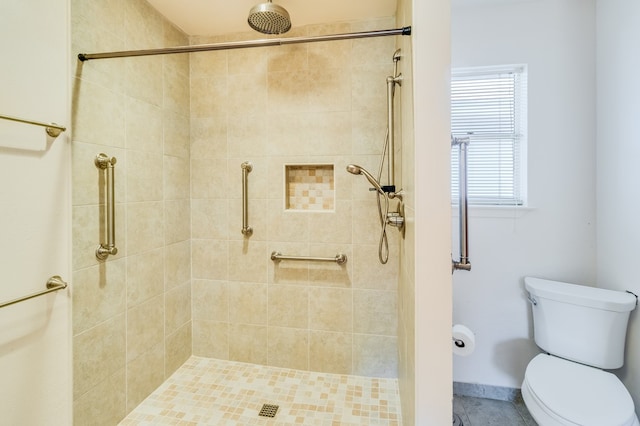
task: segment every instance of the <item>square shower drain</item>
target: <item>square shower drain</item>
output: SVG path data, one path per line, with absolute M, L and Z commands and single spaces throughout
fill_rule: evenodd
M 278 405 L 268 404 L 263 404 L 262 408 L 259 413 L 259 416 L 274 418 L 279 408 L 279 406 Z

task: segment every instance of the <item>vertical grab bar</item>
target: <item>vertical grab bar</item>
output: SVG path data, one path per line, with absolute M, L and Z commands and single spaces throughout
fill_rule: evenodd
M 246 161 L 241 164 L 242 174 L 242 208 L 243 220 L 241 233 L 246 236 L 252 236 L 253 230 L 248 224 L 248 198 L 247 183 L 248 173 L 252 171 L 252 163 Z
M 469 141 L 469 137 L 458 138 L 452 137 L 451 142 L 452 146 L 457 146 L 459 150 L 459 177 L 458 181 L 459 187 L 459 223 L 460 245 L 460 261 L 452 261 L 452 274 L 455 269 L 470 271 L 471 267 L 468 256 L 468 208 L 467 185 L 467 152 Z
M 109 255 L 116 255 L 118 251 L 115 245 L 115 211 L 114 188 L 114 166 L 118 160 L 114 157 L 110 157 L 103 153 L 97 155 L 94 161 L 97 168 L 106 171 L 106 222 L 107 244 L 101 243 L 96 250 L 95 254 L 99 260 L 103 260 L 107 259 Z

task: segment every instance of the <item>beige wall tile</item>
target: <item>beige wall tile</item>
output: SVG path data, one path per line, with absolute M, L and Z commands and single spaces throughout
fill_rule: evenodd
M 140 48 L 145 48 L 149 46 L 161 46 L 164 40 L 164 29 L 163 22 L 159 13 L 146 2 L 125 2 L 125 31 L 127 36 L 128 46 L 129 49 Z
M 284 72 L 269 72 L 267 79 L 268 89 L 268 109 L 270 113 L 296 113 L 309 111 L 309 88 L 308 70 L 299 71 L 292 69 Z M 286 61 L 291 65 L 291 57 Z
M 229 359 L 229 342 L 230 338 L 229 333 L 229 323 L 205 320 L 193 319 L 193 355 L 198 356 L 209 357 L 227 360 Z
M 191 139 L 191 156 L 193 160 L 216 159 L 227 159 L 227 127 L 226 114 L 218 116 L 211 116 L 198 118 L 191 117 L 191 125 L 190 129 Z
M 309 321 L 309 292 L 308 288 L 302 286 L 284 285 L 269 285 L 268 293 L 269 315 L 268 322 L 270 326 L 307 329 Z
M 164 140 L 164 154 L 185 159 L 189 159 L 190 149 L 190 120 L 187 109 L 186 115 L 170 111 L 163 111 L 163 121 L 162 125 L 163 131 L 163 139 L 154 140 L 155 149 L 158 149 L 160 141 Z
M 267 325 L 268 300 L 267 285 L 264 283 L 229 282 L 228 286 L 229 302 L 229 321 L 233 324 L 246 324 Z
M 175 332 L 186 324 L 191 321 L 192 316 L 191 303 L 191 283 L 188 283 L 172 289 L 165 294 L 165 326 L 164 330 L 165 336 Z
M 182 199 L 180 200 L 167 200 L 164 204 L 164 238 L 165 244 L 171 244 L 183 241 L 188 241 L 191 236 L 191 204 L 189 199 Z
M 165 266 L 164 277 L 165 291 L 184 283 L 191 278 L 191 241 L 185 241 L 166 246 L 164 250 L 164 268 Z
M 307 70 L 309 66 L 308 53 L 308 46 L 303 44 L 298 44 L 296 45 L 292 45 L 280 46 L 268 49 L 268 69 L 269 73 L 282 72 L 289 70 L 299 71 L 300 70 Z M 295 28 L 286 34 L 289 36 L 293 36 L 296 32 L 302 35 L 306 35 L 306 28 Z
M 354 333 L 360 333 L 393 336 L 397 336 L 397 291 L 361 290 L 354 290 L 353 296 L 354 316 Z
M 82 81 L 76 80 L 74 85 L 73 114 L 74 119 L 72 124 L 74 130 L 73 139 L 79 141 L 108 146 L 124 147 L 125 135 L 125 121 L 124 96 L 106 88 L 83 79 Z
M 164 338 L 164 297 L 160 295 L 146 301 L 129 309 L 127 313 L 127 362 L 132 361 L 155 346 L 162 343 Z
M 309 240 L 309 224 L 310 216 L 308 212 L 290 211 L 284 209 L 282 198 L 275 200 L 269 200 L 268 205 L 268 221 L 269 239 L 273 241 L 292 242 L 305 242 Z
M 78 285 L 74 293 L 74 329 L 84 331 L 74 337 L 74 391 L 83 394 L 74 401 L 74 424 L 117 424 L 124 415 L 164 379 L 165 364 L 174 367 L 191 354 L 191 297 L 188 291 L 191 275 L 190 190 L 190 137 L 189 55 L 175 55 L 71 64 L 75 75 L 73 91 L 73 205 L 73 258 L 74 280 Z M 75 1 L 71 8 L 73 51 L 106 51 L 188 43 L 188 38 L 169 24 L 147 3 L 106 0 L 87 4 Z M 93 165 L 94 156 L 101 152 L 116 157 L 116 243 L 119 253 L 102 263 L 95 259 L 95 249 L 105 235 L 103 210 L 104 176 Z M 171 361 L 164 361 L 165 347 L 170 348 Z M 130 310 L 120 311 L 123 299 Z M 165 319 L 165 298 L 169 314 Z M 130 237 L 132 250 L 127 250 Z
M 73 371 L 73 387 L 74 399 L 78 398 L 83 394 L 98 385 L 109 377 L 125 367 L 126 352 L 125 323 L 125 314 L 120 314 L 80 334 L 74 336 L 73 343 L 74 364 Z
M 173 333 L 166 336 L 165 343 L 165 378 L 170 376 L 191 356 L 192 342 L 192 322 L 190 321 Z
M 308 55 L 309 69 L 340 69 L 342 70 L 350 68 L 351 62 L 352 40 L 344 40 L 342 41 L 320 42 L 308 45 Z M 336 23 L 334 24 L 313 25 L 309 27 L 309 31 L 310 35 L 321 35 L 347 33 L 351 30 L 349 23 Z
M 391 243 L 389 257 L 387 264 L 382 264 L 378 261 L 378 257 L 379 244 L 355 244 L 353 247 L 354 252 L 350 262 L 353 269 L 353 288 L 362 288 L 395 291 L 397 290 L 398 262 L 399 256 L 398 252 Z M 388 238 L 391 239 L 395 231 L 391 228 L 388 232 Z
M 228 151 L 229 157 L 249 157 L 266 156 L 268 153 L 267 136 L 267 119 L 265 114 L 266 104 L 260 106 L 261 110 L 252 112 L 240 110 L 235 113 L 228 123 Z M 266 103 L 266 94 L 264 94 L 265 100 Z
M 165 357 L 163 344 L 157 344 L 146 352 L 127 364 L 127 412 L 130 412 L 138 405 L 164 381 L 164 369 Z
M 234 89 L 228 91 L 228 96 L 226 100 L 226 110 L 231 118 L 239 114 L 264 114 L 267 106 L 267 84 L 265 75 L 252 73 L 248 74 L 242 74 L 230 74 L 228 78 L 228 83 L 229 87 Z
M 310 67 L 308 76 L 309 86 L 310 110 L 326 112 L 343 111 L 349 112 L 351 109 L 351 80 L 349 77 L 343 78 L 335 78 L 343 72 L 344 67 L 328 68 L 323 66 L 321 67 Z M 321 58 L 314 57 L 315 60 L 323 61 Z M 313 53 L 319 53 L 317 50 Z M 331 57 L 330 53 L 327 57 Z
M 352 107 L 354 111 L 384 111 L 386 115 L 387 102 L 387 98 L 386 85 L 384 90 L 371 90 L 370 88 L 381 84 L 385 84 L 387 76 L 393 75 L 393 65 L 390 60 L 388 63 L 363 65 L 354 66 L 351 70 L 351 87 Z M 386 117 L 385 115 L 384 122 L 386 125 Z M 380 136 L 376 140 L 381 141 Z
M 126 304 L 126 294 L 121 290 L 126 287 L 125 263 L 123 259 L 107 262 L 102 265 L 74 271 L 73 276 L 73 305 L 79 307 L 73 311 L 73 334 L 76 335 L 96 326 L 102 322 L 124 313 Z
M 127 61 L 125 65 L 126 72 L 125 85 L 125 91 L 126 95 L 157 106 L 162 106 L 163 98 L 163 74 L 157 70 L 162 69 L 162 58 L 159 56 L 136 57 L 135 61 Z
M 255 242 L 249 239 L 248 241 L 229 241 L 229 281 L 239 281 L 261 283 L 267 283 L 267 262 L 270 262 L 267 251 L 266 243 L 259 241 Z
M 213 51 L 194 53 L 190 54 L 190 58 L 191 74 L 192 78 L 202 76 L 226 76 L 228 69 L 228 60 L 227 62 L 228 51 L 221 50 L 219 51 Z M 213 38 L 206 40 L 192 40 L 192 44 L 211 44 L 221 42 L 221 40 Z M 191 92 L 193 95 L 193 86 Z
M 126 127 L 126 148 L 131 150 L 144 151 L 150 153 L 162 153 L 161 147 L 163 135 L 163 117 L 161 108 L 157 105 L 150 104 L 133 98 L 128 98 L 126 102 L 126 115 L 125 119 Z M 145 123 L 141 127 L 140 123 Z
M 352 201 L 340 200 L 336 202 L 335 212 L 320 212 L 316 214 L 309 214 L 309 239 L 315 243 L 352 243 Z
M 227 280 L 229 275 L 228 270 L 229 242 L 221 240 L 191 240 L 192 249 L 191 253 L 192 259 L 192 275 L 194 279 Z
M 164 238 L 163 213 L 163 203 L 158 201 L 147 201 L 149 202 L 133 203 L 129 204 L 127 208 L 127 243 L 128 253 L 131 255 L 158 248 L 163 246 Z
M 256 363 L 266 365 L 268 360 L 267 353 L 267 326 L 259 325 L 235 324 L 229 324 L 229 359 L 233 361 Z
M 145 252 L 138 255 L 130 256 L 127 260 L 126 276 L 127 300 L 127 307 L 132 307 L 153 297 L 160 295 L 164 292 L 164 249 L 157 249 L 151 251 Z M 108 283 L 111 286 L 111 276 Z
M 185 74 L 181 69 L 175 67 L 175 58 L 168 57 L 177 55 L 170 55 L 163 58 L 163 70 L 164 74 L 163 83 L 163 106 L 165 110 L 172 111 L 188 118 L 190 110 L 190 97 L 189 86 L 182 83 L 187 79 L 188 73 Z
M 321 287 L 309 288 L 309 328 L 313 330 L 336 331 L 351 333 L 353 328 L 353 309 L 352 292 L 348 289 Z
M 398 377 L 398 342 L 396 337 L 354 334 L 353 355 L 353 374 L 365 376 L 393 378 Z
M 120 422 L 127 414 L 126 405 L 126 375 L 124 366 L 122 368 L 105 379 L 85 393 L 74 400 L 73 413 L 74 424 L 81 425 L 104 426 L 111 426 Z M 100 401 L 99 405 L 96 401 Z
M 227 79 L 226 75 L 219 75 L 214 77 L 206 76 L 192 76 L 190 83 L 190 93 L 194 93 L 201 94 L 201 96 L 191 96 L 191 117 L 194 118 L 206 117 L 214 115 L 222 115 L 226 113 L 225 108 L 225 101 L 228 95 L 227 83 Z
M 164 170 L 164 200 L 188 199 L 190 192 L 190 165 L 188 159 L 164 155 L 163 160 Z
M 227 51 L 228 68 L 228 72 L 230 75 L 237 74 L 265 74 L 267 70 L 268 50 L 263 48 L 248 48 L 246 49 L 231 50 Z
M 163 168 L 159 166 L 162 162 L 163 156 L 160 152 L 147 152 L 141 151 L 127 150 L 127 163 L 126 178 L 127 188 L 126 192 L 127 196 L 126 202 L 159 201 L 163 199 Z
M 385 139 L 387 118 L 386 113 L 386 109 L 377 109 L 357 110 L 352 112 L 352 146 L 354 155 L 381 155 Z
M 312 371 L 318 371 L 342 374 L 350 374 L 352 370 L 352 351 L 353 335 L 350 333 L 341 333 L 311 330 L 309 333 L 309 369 Z
M 228 288 L 229 284 L 225 281 L 194 280 L 193 285 L 193 299 L 192 304 L 193 310 L 192 315 L 194 320 L 204 320 L 222 322 L 229 322 L 229 293 Z
M 296 329 L 270 326 L 268 330 L 268 364 L 273 366 L 303 370 L 309 370 L 309 354 L 309 344 L 308 331 L 305 329 Z
M 191 197 L 197 199 L 227 198 L 228 194 L 227 187 L 228 183 L 227 172 L 227 161 L 220 159 L 202 159 L 192 158 L 191 165 Z
M 200 239 L 215 239 L 226 240 L 230 232 L 228 207 L 229 201 L 225 199 L 193 199 L 191 202 L 192 211 L 191 209 L 192 223 L 191 234 L 193 238 Z

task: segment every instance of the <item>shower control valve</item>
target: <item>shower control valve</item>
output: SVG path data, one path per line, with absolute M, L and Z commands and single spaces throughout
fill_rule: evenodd
M 399 214 L 401 213 L 395 212 L 391 212 L 387 214 L 387 224 L 395 227 L 402 228 L 404 225 L 404 217 Z

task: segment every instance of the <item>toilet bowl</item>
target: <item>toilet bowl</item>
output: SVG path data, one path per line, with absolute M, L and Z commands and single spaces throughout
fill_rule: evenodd
M 532 307 L 533 325 L 535 342 L 545 353 L 535 356 L 527 366 L 521 390 L 524 401 L 531 415 L 540 426 L 640 426 L 632 398 L 622 382 L 613 374 L 605 370 L 621 368 L 624 362 L 624 351 L 629 314 L 636 306 L 636 297 L 627 292 L 609 290 L 535 278 L 525 277 L 525 285 Z
M 611 373 L 546 354 L 539 354 L 527 366 L 522 388 L 522 395 L 529 412 L 541 426 L 640 426 L 640 422 L 635 414 L 633 401 L 627 390 L 617 377 Z

